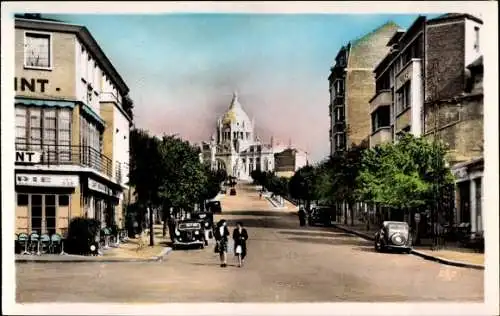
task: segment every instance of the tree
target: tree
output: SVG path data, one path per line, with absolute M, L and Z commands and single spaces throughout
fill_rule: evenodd
M 134 116 L 133 113 L 134 103 L 132 99 L 131 99 L 129 95 L 126 95 L 122 100 L 122 106 L 125 112 L 129 115 L 132 120 Z
M 314 189 L 315 167 L 308 165 L 299 169 L 292 177 L 289 182 L 288 186 L 288 190 L 292 198 L 299 200 L 305 201 L 306 207 L 309 211 L 311 201 L 317 197 L 316 193 Z
M 443 188 L 453 183 L 453 178 L 449 169 L 446 165 L 445 158 L 446 150 L 442 143 L 429 141 L 423 138 L 417 138 L 412 135 L 408 134 L 395 143 L 384 144 L 364 152 L 362 159 L 362 167 L 357 179 L 359 196 L 365 200 L 407 212 L 424 207 L 431 207 L 438 203 L 439 195 Z

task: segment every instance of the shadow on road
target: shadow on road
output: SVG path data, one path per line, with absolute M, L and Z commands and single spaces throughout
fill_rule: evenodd
M 258 217 L 275 216 L 287 216 L 294 215 L 294 214 L 276 211 L 248 211 L 245 210 L 241 211 L 224 211 L 217 215 L 223 218 L 225 216 L 254 216 Z
M 352 237 L 352 235 L 340 232 L 332 231 L 322 231 L 310 230 L 306 230 L 304 231 L 281 231 L 278 233 L 285 235 L 307 236 L 316 237 Z
M 370 245 L 370 243 L 366 241 L 353 238 L 349 239 L 326 238 L 314 238 L 294 237 L 290 237 L 289 240 L 301 242 L 312 243 L 320 244 L 337 245 L 345 245 L 362 246 L 366 246 Z
M 261 218 L 263 219 L 245 218 L 236 218 L 234 219 L 226 220 L 228 227 L 235 227 L 237 222 L 242 222 L 245 227 L 250 228 L 261 228 L 284 229 L 290 229 L 297 228 L 298 225 L 295 226 L 294 224 L 278 219 L 274 219 L 268 218 L 269 219 Z

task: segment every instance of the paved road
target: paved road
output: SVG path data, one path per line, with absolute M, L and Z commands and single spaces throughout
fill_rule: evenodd
M 410 255 L 398 254 L 382 254 L 373 252 L 371 243 L 335 230 L 322 228 L 298 228 L 298 219 L 285 210 L 273 210 L 267 201 L 259 199 L 257 193 L 249 187 L 239 187 L 237 196 L 223 198 L 224 216 L 232 227 L 236 220 L 243 220 L 249 231 L 249 256 L 244 268 L 238 268 L 230 255 L 229 267 L 222 269 L 212 248 L 201 250 L 176 251 L 170 254 L 164 262 L 144 263 L 22 263 L 16 265 L 17 284 L 16 295 L 18 302 L 153 302 L 157 303 L 174 302 L 351 302 L 428 301 L 445 300 L 464 301 L 483 301 L 483 271 L 445 266 Z

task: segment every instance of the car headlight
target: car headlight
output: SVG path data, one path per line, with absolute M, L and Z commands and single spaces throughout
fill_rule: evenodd
M 209 223 L 207 222 L 205 222 L 205 227 L 209 227 Z
M 175 233 L 176 236 L 180 236 L 180 231 L 176 230 Z
M 197 230 L 193 233 L 196 235 L 200 234 L 199 233 L 199 231 Z

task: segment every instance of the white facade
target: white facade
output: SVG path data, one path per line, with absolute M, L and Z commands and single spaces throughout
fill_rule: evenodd
M 96 114 L 100 113 L 100 104 L 99 104 L 101 92 L 101 80 L 103 73 L 96 61 L 89 53 L 79 40 L 75 40 L 76 76 L 75 75 L 76 82 L 76 96 L 78 101 L 82 102 L 91 108 Z
M 465 66 L 469 65 L 482 55 L 481 52 L 482 51 L 481 47 L 482 43 L 481 34 L 481 29 L 482 25 L 476 21 L 469 19 L 465 19 Z
M 119 184 L 126 188 L 129 178 L 129 167 L 130 157 L 129 146 L 130 126 L 130 122 L 127 116 L 116 105 L 114 108 L 113 118 L 115 129 L 113 135 L 113 174 L 115 175 L 120 174 Z
M 264 143 L 255 135 L 254 128 L 254 120 L 250 120 L 238 100 L 238 95 L 234 93 L 230 106 L 227 112 L 218 119 L 216 125 L 216 130 L 210 142 L 205 142 L 201 144 L 202 152 L 202 160 L 206 162 L 210 162 L 211 167 L 215 169 L 225 169 L 228 175 L 233 176 L 242 180 L 251 180 L 250 174 L 253 170 L 270 171 L 274 171 L 274 154 L 283 150 L 286 147 L 274 143 L 273 139 L 268 143 Z

